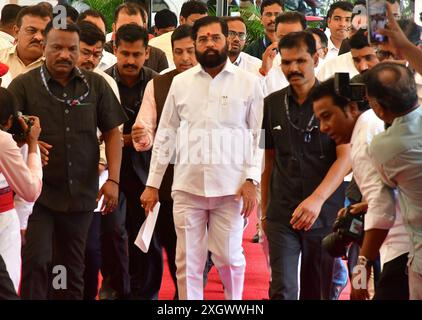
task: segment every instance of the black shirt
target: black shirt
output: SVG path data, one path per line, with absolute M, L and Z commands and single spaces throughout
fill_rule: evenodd
M 267 210 L 268 220 L 276 221 L 286 224 L 290 224 L 291 216 L 298 205 L 311 194 L 319 185 L 336 159 L 336 143 L 326 135 L 320 132 L 318 119 L 314 116 L 312 102 L 308 98 L 301 106 L 297 103 L 290 86 L 267 96 L 264 101 L 264 115 L 262 127 L 265 131 L 265 149 L 275 149 L 275 158 L 270 183 L 269 203 Z M 342 195 L 339 188 L 324 204 L 319 217 L 312 228 L 318 228 L 331 226 L 339 209 L 343 206 L 344 195 Z M 290 121 L 287 114 L 285 101 L 287 105 Z
M 147 83 L 158 74 L 153 70 L 147 67 L 142 67 L 137 80 L 133 86 L 129 87 L 123 83 L 118 71 L 117 65 L 114 66 L 106 70 L 105 72 L 114 78 L 118 86 L 121 103 L 129 119 L 124 123 L 123 134 L 130 134 L 140 108 Z M 150 156 L 150 152 L 142 152 L 143 159 L 139 159 L 139 157 L 134 158 L 135 155 L 142 155 L 136 151 L 133 147 L 126 147 L 123 148 L 121 171 L 121 177 L 124 181 L 127 176 L 134 175 L 134 170 L 144 184 L 146 183 L 146 175 L 148 172 Z M 139 168 L 134 167 L 134 165 L 139 166 Z
M 98 192 L 98 176 L 99 146 L 97 136 L 97 127 L 103 132 L 107 132 L 123 123 L 127 118 L 112 90 L 102 76 L 92 72 L 74 69 L 71 75 L 71 79 L 65 87 L 53 79 L 44 65 L 15 78 L 8 88 L 16 98 L 18 109 L 27 115 L 34 115 L 39 117 L 42 130 L 39 139 L 53 146 L 49 153 L 49 163 L 43 167 L 43 186 L 41 195 L 37 201 L 41 204 L 53 210 L 60 211 L 93 211 L 96 206 L 96 196 Z M 89 91 L 87 96 L 77 104 L 71 106 L 54 98 L 47 90 L 43 84 L 40 71 L 44 67 L 46 81 L 51 93 L 60 99 L 77 99 L 85 95 Z M 89 89 L 83 80 L 85 78 L 88 84 Z

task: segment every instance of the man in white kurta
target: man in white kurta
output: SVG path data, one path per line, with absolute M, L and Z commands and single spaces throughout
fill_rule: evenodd
M 258 77 L 233 65 L 227 57 L 226 41 L 228 24 L 216 17 L 205 17 L 194 23 L 193 36 L 196 46 L 196 55 L 200 64 L 175 77 L 170 88 L 161 118 L 154 143 L 147 187 L 140 200 L 148 213 L 158 200 L 158 189 L 165 171 L 175 149 L 174 181 L 172 188 L 172 196 L 174 200 L 174 219 L 177 237 L 176 259 L 179 299 L 203 299 L 203 273 L 208 249 L 212 254 L 212 259 L 218 270 L 224 286 L 226 299 L 242 299 L 245 264 L 245 260 L 242 248 L 243 216 L 249 215 L 256 203 L 256 187 L 260 182 L 262 153 L 258 146 L 263 108 L 263 93 Z

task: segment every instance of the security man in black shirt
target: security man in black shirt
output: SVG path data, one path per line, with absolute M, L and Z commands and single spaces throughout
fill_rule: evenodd
M 312 88 L 317 85 L 314 73 L 314 68 L 318 61 L 315 42 L 312 34 L 303 31 L 288 34 L 279 42 L 279 48 L 282 58 L 281 69 L 291 85 L 264 98 L 263 127 L 265 131 L 265 168 L 262 179 L 262 213 L 263 227 L 268 239 L 272 280 L 269 293 L 271 299 L 281 299 L 296 300 L 298 296 L 298 260 L 301 253 L 300 292 L 300 299 L 329 299 L 333 265 L 333 258 L 321 247 L 321 240 L 330 233 L 338 211 L 343 206 L 344 194 L 340 187 L 344 177 L 350 170 L 350 153 L 348 145 L 336 146 L 335 142 L 319 131 L 319 124 L 313 113 L 312 102 L 309 98 Z
M 68 23 L 64 28 L 58 29 L 50 22 L 46 28 L 44 48 L 45 64 L 38 68 L 19 76 L 10 84 L 9 89 L 15 96 L 20 110 L 24 113 L 38 116 L 43 125 L 43 129 L 39 139 L 44 142 L 43 157 L 48 163 L 43 169 L 43 188 L 29 219 L 23 256 L 21 295 L 23 299 L 83 299 L 83 282 L 85 243 L 97 198 L 104 196 L 104 212 L 112 212 L 117 206 L 121 155 L 121 138 L 118 128 L 127 118 L 112 90 L 101 76 L 75 67 L 79 54 L 79 28 L 72 23 Z M 101 130 L 104 138 L 109 169 L 109 178 L 98 193 L 98 173 L 99 147 L 97 137 L 97 127 Z
M 122 159 L 120 188 L 126 198 L 126 226 L 129 239 L 129 271 L 131 278 L 131 298 L 136 299 L 157 299 L 161 283 L 160 265 L 162 265 L 161 248 L 155 235 L 153 235 L 148 252 L 144 253 L 133 243 L 146 216 L 144 210 L 141 206 L 140 197 L 144 189 L 148 174 L 151 155 L 151 151 L 137 152 L 134 147 L 132 141 L 131 130 L 141 105 L 146 84 L 158 73 L 143 65 L 149 54 L 148 39 L 148 34 L 146 29 L 135 24 L 127 24 L 120 27 L 117 32 L 115 42 L 115 52 L 117 59 L 117 64 L 105 71 L 117 81 L 122 105 L 130 119 L 124 124 L 123 133 L 124 146 Z

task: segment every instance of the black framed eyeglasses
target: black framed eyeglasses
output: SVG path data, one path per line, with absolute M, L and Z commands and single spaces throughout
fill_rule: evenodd
M 240 39 L 238 40 L 245 41 L 246 39 L 246 33 L 242 32 L 240 32 L 230 31 L 232 30 L 228 31 L 228 37 L 233 38 L 235 38 L 236 36 Z

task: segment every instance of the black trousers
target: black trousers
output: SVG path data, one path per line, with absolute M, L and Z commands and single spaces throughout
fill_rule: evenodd
M 321 246 L 321 242 L 324 237 L 331 232 L 331 227 L 322 229 L 312 229 L 306 232 L 293 230 L 291 226 L 271 221 L 267 221 L 267 236 L 269 244 L 269 248 L 271 272 L 272 279 L 271 280 L 269 294 L 270 299 L 287 300 L 297 300 L 298 296 L 298 260 L 301 253 L 300 292 L 299 300 L 328 300 L 332 281 L 333 259 Z
M 126 198 L 126 203 L 127 207 L 126 214 L 126 225 L 129 241 L 129 268 L 131 287 L 131 297 L 134 299 L 145 299 L 147 300 L 158 299 L 158 294 L 161 284 L 163 269 L 162 251 L 158 240 L 156 230 L 154 231 L 148 253 L 143 253 L 134 243 L 140 228 L 146 218 L 144 210 L 141 206 L 140 197 L 145 187 L 134 173 L 133 175 L 125 175 L 121 176 L 120 184 L 121 190 Z
M 100 268 L 103 278 L 103 282 L 106 282 L 115 293 L 117 298 L 127 298 L 130 293 L 129 259 L 128 252 L 128 237 L 125 224 L 126 222 L 126 199 L 122 193 L 120 193 L 118 206 L 115 211 L 107 215 L 103 215 L 99 212 L 95 212 L 93 216 L 93 220 L 90 227 L 86 249 L 86 254 L 85 263 L 86 267 L 84 276 L 85 280 L 85 286 L 84 299 L 89 300 L 95 299 L 98 293 L 98 275 Z
M 406 253 L 384 264 L 382 271 L 376 286 L 375 293 L 373 300 L 409 300 L 409 285 L 408 280 L 407 269 L 408 253 Z
M 36 202 L 34 206 L 32 215 L 29 217 L 26 235 L 26 242 L 23 247 L 21 299 L 34 299 L 38 300 L 49 299 L 82 299 L 84 288 L 84 264 L 86 241 L 92 217 L 92 212 L 58 212 L 50 209 Z
M 12 280 L 11 280 L 2 256 L 0 254 L 0 300 L 17 300 L 19 299 L 15 290 Z
M 156 224 L 156 234 L 158 238 L 159 245 L 165 249 L 167 256 L 169 271 L 176 289 L 175 298 L 178 297 L 176 270 L 175 257 L 176 259 L 176 244 L 177 238 L 175 230 L 173 215 L 173 201 L 171 200 L 169 201 L 161 201 L 160 209 Z

